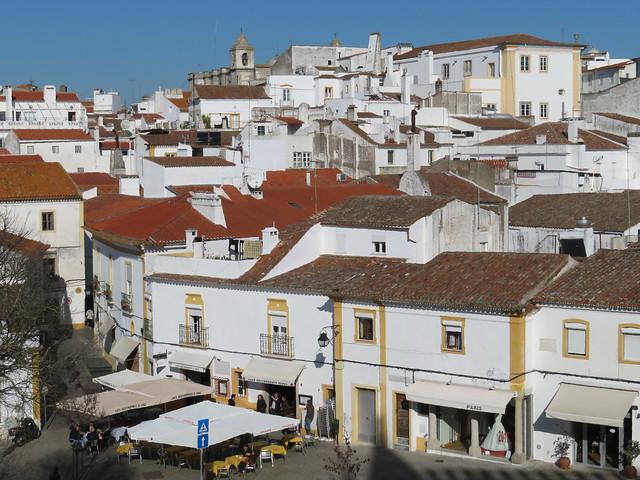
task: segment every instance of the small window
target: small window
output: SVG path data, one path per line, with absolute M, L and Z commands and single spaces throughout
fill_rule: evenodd
M 520 116 L 525 117 L 527 117 L 531 115 L 531 103 L 529 102 L 521 102 L 519 106 L 519 108 Z
M 428 163 L 430 166 L 433 162 L 434 158 L 434 150 L 428 150 Z
M 530 70 L 530 59 L 529 55 L 521 55 L 520 58 L 520 71 L 523 72 L 529 72 Z
M 328 86 L 324 88 L 324 94 L 325 98 L 333 98 L 333 87 L 330 87 Z
M 76 120 L 76 112 L 75 112 L 71 111 L 73 112 L 68 112 L 68 121 L 71 122 L 75 122 Z
M 394 163 L 394 151 L 392 150 L 388 150 L 387 155 L 387 161 L 388 165 L 393 165 Z
M 539 112 L 541 120 L 542 119 L 547 119 L 548 117 L 548 103 L 540 103 L 540 112 Z
M 626 324 L 619 327 L 619 350 L 620 348 L 619 356 L 620 362 L 636 363 L 640 363 L 640 325 L 630 324 Z
M 243 66 L 247 66 L 248 64 L 248 55 L 245 51 L 245 53 L 242 53 L 241 60 Z
M 76 145 L 75 148 L 75 153 L 78 154 L 82 153 L 82 146 L 80 145 Z
M 282 98 L 285 102 L 290 100 L 290 89 L 285 88 L 282 92 Z
M 386 242 L 384 241 L 373 241 L 373 247 L 374 253 L 379 254 L 386 254 Z
M 494 78 L 496 75 L 495 63 L 491 62 L 489 63 L 488 64 L 488 77 L 490 78 Z
M 539 59 L 539 71 L 544 73 L 548 72 L 548 56 L 540 56 Z
M 464 353 L 464 321 L 456 319 L 442 319 L 442 351 L 447 352 Z
M 59 146 L 57 145 L 53 145 L 52 148 L 52 153 L 54 154 L 58 154 L 59 152 Z
M 486 105 L 486 109 L 495 111 L 496 109 L 496 104 L 494 103 L 487 103 Z
M 257 128 L 257 136 L 265 136 L 266 131 L 264 125 L 258 125 Z
M 390 110 L 383 110 L 383 116 L 385 117 L 389 117 L 390 115 Z
M 293 152 L 293 168 L 307 168 L 311 166 L 311 152 Z
M 375 340 L 374 333 L 374 319 L 372 314 L 360 313 L 356 313 L 357 337 L 358 341 L 372 342 Z
M 563 334 L 564 356 L 582 358 L 588 358 L 588 354 L 589 350 L 588 346 L 589 332 L 588 322 L 573 320 L 571 321 L 565 321 L 563 325 L 564 330 Z
M 27 148 L 27 154 L 33 154 L 34 152 L 34 146 L 32 145 L 28 145 Z
M 42 231 L 53 231 L 55 226 L 54 223 L 54 212 L 42 212 L 41 217 L 42 222 L 41 223 L 42 227 Z
M 44 274 L 47 276 L 52 277 L 56 275 L 56 261 L 55 257 L 46 257 L 43 261 L 43 266 Z
M 465 76 L 469 76 L 472 75 L 472 60 L 465 60 L 463 65 L 464 70 L 464 74 Z
M 227 397 L 228 395 L 228 380 L 224 379 L 216 379 L 215 382 L 215 387 L 216 393 L 218 396 L 222 396 Z
M 450 66 L 448 63 L 444 63 L 443 65 L 442 63 L 442 77 L 445 81 L 446 80 L 450 78 Z

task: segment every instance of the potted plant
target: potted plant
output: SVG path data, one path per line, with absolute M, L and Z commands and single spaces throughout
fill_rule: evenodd
M 637 469 L 633 465 L 634 460 L 640 455 L 640 442 L 636 440 L 631 440 L 625 445 L 624 450 L 624 454 L 625 466 L 623 472 L 623 477 L 632 479 L 637 477 Z
M 556 463 L 559 468 L 563 470 L 567 470 L 570 468 L 571 462 L 570 458 L 568 456 L 571 444 L 571 440 L 566 434 L 554 440 L 553 447 L 554 452 L 552 456 L 558 459 Z

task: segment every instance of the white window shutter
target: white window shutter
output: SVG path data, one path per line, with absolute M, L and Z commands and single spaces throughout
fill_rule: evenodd
M 567 328 L 567 353 L 575 355 L 586 355 L 586 331 L 582 330 Z
M 624 359 L 634 361 L 640 361 L 640 335 L 627 333 L 624 333 Z

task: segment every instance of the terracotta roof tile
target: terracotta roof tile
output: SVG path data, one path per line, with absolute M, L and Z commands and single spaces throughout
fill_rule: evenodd
M 533 299 L 537 304 L 576 307 L 583 309 L 588 308 L 599 310 L 616 310 L 640 312 L 640 250 L 600 250 L 595 254 L 583 261 L 576 267 L 559 278 Z
M 82 130 L 76 129 L 18 129 L 13 131 L 18 139 L 25 141 L 50 140 L 64 140 L 89 141 L 93 140 L 93 137 Z
M 107 140 L 100 142 L 100 148 L 103 150 L 116 150 L 116 141 Z M 122 150 L 126 150 L 133 149 L 133 145 L 131 141 L 119 139 L 119 148 Z
M 289 125 L 303 125 L 304 123 L 303 121 L 295 117 L 289 116 L 278 116 L 273 118 Z
M 33 200 L 81 199 L 80 193 L 75 183 L 59 163 L 47 163 L 34 162 L 30 163 L 6 163 L 0 169 L 0 201 Z
M 629 228 L 628 216 L 630 212 L 631 226 L 640 223 L 640 190 L 632 190 L 623 192 L 602 192 L 535 195 L 510 207 L 509 212 L 509 222 L 511 226 L 538 227 L 572 229 L 576 227 L 576 220 L 584 216 L 591 220 L 594 230 L 600 232 L 622 232 Z
M 5 148 L 0 147 L 0 155 L 10 155 L 11 153 L 10 151 Z
M 14 101 L 25 102 L 44 102 L 44 91 L 27 91 L 13 90 L 12 95 Z M 55 99 L 59 102 L 80 103 L 80 100 L 77 94 L 72 92 L 58 92 Z M 0 101 L 6 101 L 6 96 L 0 96 Z
M 481 128 L 485 130 L 518 130 L 530 128 L 529 124 L 520 121 L 513 117 L 471 117 L 451 116 L 455 119 Z
M 145 157 L 145 159 L 162 166 L 166 168 L 195 167 L 233 167 L 235 164 L 220 157 L 216 156 L 184 157 L 176 156 L 178 157 Z
M 196 91 L 196 97 L 208 100 L 231 99 L 270 99 L 263 87 L 253 86 L 225 86 L 203 85 L 198 85 L 195 87 Z
M 636 125 L 640 125 L 640 118 L 621 114 L 617 113 L 605 112 L 597 112 L 593 114 L 596 115 L 605 117 L 623 122 Z
M 0 154 L 0 164 L 9 163 L 25 163 L 40 162 L 44 162 L 41 156 L 37 154 L 18 155 L 14 155 L 8 154 L 6 155 Z
M 107 193 L 118 193 L 119 189 L 119 184 L 118 179 L 106 173 L 96 172 L 87 172 L 83 173 L 69 173 L 69 175 L 79 188 L 83 191 L 96 187 L 99 195 Z
M 189 103 L 189 98 L 187 97 L 188 98 L 182 97 L 184 98 L 168 98 L 168 100 L 176 106 L 182 112 L 186 112 L 188 111 Z
M 357 114 L 358 118 L 382 118 L 382 116 L 377 114 L 373 112 L 366 112 L 362 111 L 364 112 L 358 112 Z
M 445 252 L 425 264 L 406 263 L 396 260 L 366 257 L 322 256 L 311 263 L 259 283 L 261 287 L 312 290 L 334 297 L 364 299 L 385 302 L 409 303 L 435 309 L 505 313 L 521 313 L 530 299 L 573 262 L 568 255 L 476 252 Z
M 453 42 L 429 45 L 416 48 L 405 53 L 394 56 L 394 60 L 400 60 L 413 58 L 418 56 L 423 50 L 429 50 L 437 54 L 453 52 L 494 46 L 513 45 L 546 46 L 573 47 L 581 47 L 581 45 L 552 41 L 539 38 L 528 34 L 517 33 L 515 34 L 505 35 Z
M 44 253 L 49 249 L 49 245 L 38 241 L 32 240 L 20 235 L 17 235 L 6 230 L 0 230 L 0 250 L 16 252 L 29 257 L 36 257 Z
M 626 67 L 627 66 L 632 65 L 636 62 L 631 61 L 633 60 L 629 60 L 627 61 L 620 62 L 613 64 L 605 65 L 590 69 L 584 70 L 582 71 L 585 72 L 602 71 L 612 69 L 621 69 Z

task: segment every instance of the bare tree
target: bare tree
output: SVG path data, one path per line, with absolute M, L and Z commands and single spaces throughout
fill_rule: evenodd
M 64 290 L 60 288 L 61 279 L 48 274 L 45 270 L 45 256 L 48 246 L 29 239 L 4 211 L 0 216 L 0 401 L 11 410 L 18 412 L 25 411 L 27 406 L 40 406 L 39 392 L 43 385 L 54 384 L 52 374 L 55 367 L 55 346 L 61 332 L 59 312 Z

